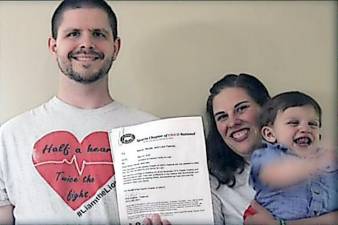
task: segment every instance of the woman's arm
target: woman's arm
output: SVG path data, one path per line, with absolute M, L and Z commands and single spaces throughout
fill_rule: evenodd
M 257 203 L 258 202 L 252 201 L 251 206 L 255 209 L 256 213 L 256 214 L 247 218 L 244 222 L 245 225 L 280 225 L 281 223 L 277 220 L 275 220 L 271 214 L 264 208 Z M 287 225 L 338 225 L 338 211 L 333 211 L 335 212 L 328 213 L 320 216 L 303 219 L 289 221 L 285 221 Z
M 289 225 L 338 225 L 338 211 L 333 211 L 335 212 L 328 213 L 320 216 L 309 218 L 292 221 L 287 221 L 286 223 Z
M 225 220 L 224 215 L 222 209 L 223 206 L 222 205 L 221 201 L 216 195 L 212 193 L 212 202 L 213 210 L 214 224 L 217 225 L 225 225 Z

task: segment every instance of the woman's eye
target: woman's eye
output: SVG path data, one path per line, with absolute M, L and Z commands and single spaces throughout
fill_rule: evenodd
M 245 111 L 249 106 L 250 105 L 240 105 L 242 106 L 238 106 L 235 110 L 237 113 L 241 113 Z
M 221 121 L 225 121 L 228 117 L 227 115 L 223 114 L 224 115 L 220 115 L 216 117 L 216 121 L 221 122 Z

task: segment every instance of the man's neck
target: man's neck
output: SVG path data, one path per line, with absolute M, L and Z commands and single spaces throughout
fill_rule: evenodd
M 79 108 L 86 109 L 93 109 L 102 107 L 112 102 L 113 100 L 109 93 L 108 86 L 108 78 L 106 77 L 94 83 L 90 84 L 83 84 L 72 80 L 65 76 L 61 76 L 59 82 L 59 86 L 58 90 L 57 97 L 66 103 Z

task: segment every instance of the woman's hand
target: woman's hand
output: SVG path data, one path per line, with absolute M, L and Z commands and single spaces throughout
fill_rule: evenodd
M 251 207 L 257 212 L 255 214 L 247 217 L 244 222 L 244 225 L 276 225 L 280 224 L 275 220 L 269 211 L 268 211 L 260 205 L 255 201 L 252 201 L 251 203 Z
M 171 224 L 168 220 L 164 219 L 162 220 L 159 214 L 152 214 L 150 218 L 146 218 L 144 219 L 143 224 L 148 225 L 171 225 Z

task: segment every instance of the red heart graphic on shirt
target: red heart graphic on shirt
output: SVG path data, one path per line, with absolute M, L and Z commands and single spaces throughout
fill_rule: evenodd
M 94 132 L 84 138 L 81 143 L 77 139 L 73 134 L 67 131 L 56 131 L 45 135 L 34 144 L 32 159 L 35 167 L 39 173 L 44 179 L 64 201 L 68 205 L 74 210 L 78 209 L 81 205 L 95 195 L 100 188 L 107 183 L 110 178 L 115 175 L 114 171 L 109 140 L 107 132 Z

